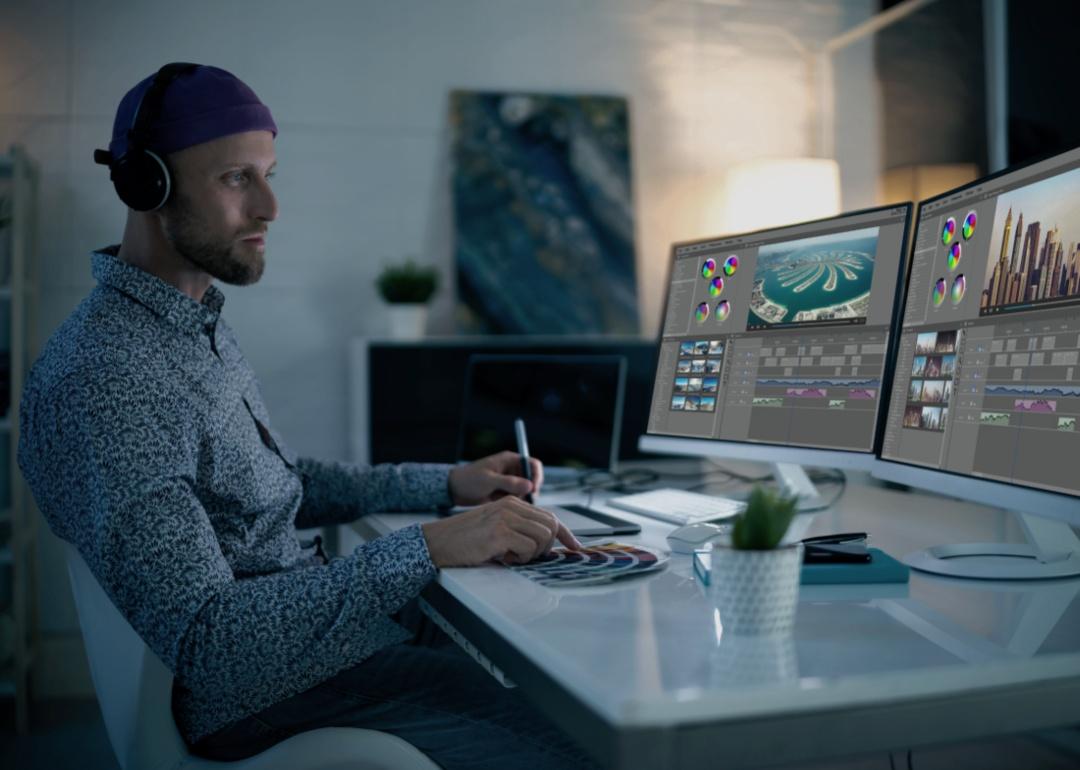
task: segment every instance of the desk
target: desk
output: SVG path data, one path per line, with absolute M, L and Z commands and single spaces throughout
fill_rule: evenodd
M 930 745 L 1080 723 L 1080 580 L 1012 583 L 957 580 L 913 572 L 909 586 L 803 586 L 794 634 L 787 642 L 746 642 L 724 636 L 708 600 L 693 576 L 689 557 L 676 555 L 661 573 L 604 586 L 548 589 L 499 567 L 443 570 L 422 596 L 521 688 L 526 697 L 609 766 L 681 768 L 757 766 Z M 857 530 L 870 531 L 874 545 L 896 555 L 947 540 L 1022 540 L 1009 514 L 940 497 L 884 489 L 861 474 L 851 474 L 847 491 L 833 507 L 816 515 L 809 527 L 810 534 Z M 370 515 L 352 525 L 367 538 L 429 517 L 420 513 Z M 664 549 L 669 525 L 607 509 L 642 523 L 642 534 L 624 540 Z M 540 502 L 570 502 L 551 494 Z

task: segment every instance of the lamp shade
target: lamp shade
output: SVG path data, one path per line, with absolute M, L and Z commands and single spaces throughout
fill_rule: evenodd
M 717 211 L 708 215 L 716 232 L 727 233 L 748 231 L 833 216 L 840 212 L 839 166 L 834 160 L 819 158 L 758 159 L 730 167 L 726 175 Z

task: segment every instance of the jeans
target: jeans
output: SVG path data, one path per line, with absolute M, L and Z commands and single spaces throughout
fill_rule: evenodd
M 518 690 L 504 688 L 431 623 L 423 623 L 414 642 L 392 646 L 304 692 L 284 700 L 205 737 L 192 747 L 193 753 L 212 760 L 234 760 L 250 757 L 297 733 L 329 726 L 353 726 L 391 733 L 409 742 L 445 770 L 519 767 L 528 768 L 592 768 L 596 766 L 578 745 L 526 702 Z

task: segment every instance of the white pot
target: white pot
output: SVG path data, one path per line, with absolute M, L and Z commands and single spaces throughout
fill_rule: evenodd
M 803 547 L 801 542 L 771 550 L 760 551 L 735 549 L 724 545 L 714 545 L 712 549 L 709 593 L 718 613 L 723 635 L 732 634 L 739 636 L 764 636 L 790 634 L 793 628 L 798 599 Z
M 388 320 L 388 333 L 391 338 L 402 340 L 413 340 L 423 338 L 425 330 L 428 310 L 427 305 L 419 303 L 387 303 L 386 308 L 386 316 Z

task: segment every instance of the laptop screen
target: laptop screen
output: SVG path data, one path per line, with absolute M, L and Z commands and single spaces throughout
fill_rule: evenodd
M 469 360 L 458 459 L 469 461 L 516 447 L 513 424 L 517 417 L 526 423 L 530 453 L 548 468 L 569 468 L 581 470 L 612 470 L 617 458 L 625 373 L 625 359 L 619 356 L 474 355 Z

